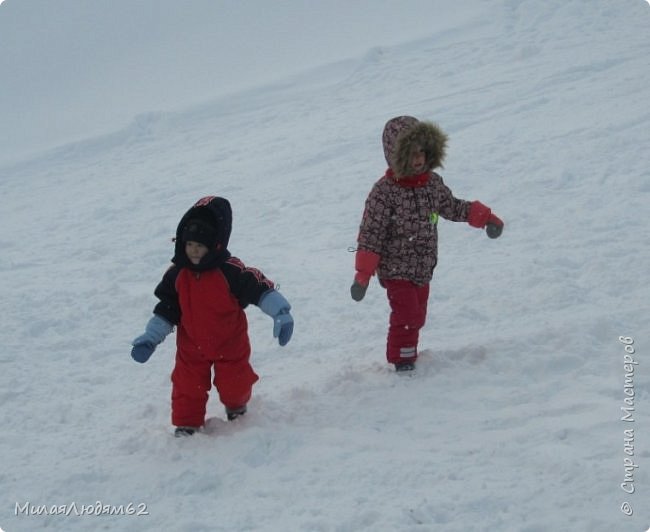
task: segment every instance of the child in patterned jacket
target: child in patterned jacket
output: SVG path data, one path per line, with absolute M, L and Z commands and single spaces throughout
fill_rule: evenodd
M 442 165 L 446 150 L 447 136 L 437 125 L 408 116 L 400 116 L 387 121 L 382 136 L 384 153 L 388 166 L 385 175 L 375 183 L 367 198 L 359 232 L 355 263 L 356 274 L 351 289 L 351 296 L 356 301 L 361 301 L 365 295 L 371 277 L 376 273 L 380 283 L 386 289 L 390 310 L 386 357 L 389 363 L 394 364 L 397 371 L 413 370 L 417 361 L 419 333 L 426 321 L 429 286 L 437 260 L 437 223 L 439 215 L 450 221 L 467 222 L 473 227 L 485 228 L 489 237 L 496 238 L 501 234 L 504 224 L 487 206 L 477 201 L 471 202 L 456 198 L 434 169 Z

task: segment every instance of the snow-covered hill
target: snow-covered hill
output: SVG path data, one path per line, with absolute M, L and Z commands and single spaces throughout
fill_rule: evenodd
M 178 111 L 142 112 L 127 128 L 55 149 L 0 169 L 0 288 L 4 308 L 0 360 L 2 419 L 0 528 L 7 532 L 41 530 L 484 531 L 645 531 L 650 525 L 650 331 L 648 121 L 650 10 L 646 2 L 491 0 L 452 18 L 424 38 L 370 48 L 364 55 L 331 64 Z M 190 439 L 174 439 L 169 425 L 169 393 L 175 343 L 170 337 L 144 366 L 130 360 L 130 340 L 141 332 L 155 303 L 152 293 L 172 254 L 171 238 L 180 217 L 195 200 L 209 193 L 227 197 L 235 209 L 231 251 L 272 278 L 291 302 L 297 326 L 292 341 L 282 349 L 271 336 L 271 321 L 256 308 L 248 308 L 254 365 L 260 376 L 247 417 L 230 425 L 214 395 L 210 398 L 208 431 Z M 440 221 L 440 262 L 432 285 L 429 320 L 421 338 L 422 356 L 416 376 L 398 377 L 384 362 L 387 307 L 384 292 L 374 280 L 363 303 L 349 298 L 355 240 L 365 197 L 385 167 L 379 136 L 386 120 L 401 113 L 436 121 L 451 135 L 443 177 L 458 197 L 486 202 L 507 222 L 503 236 L 495 241 L 467 225 Z M 147 515 L 73 515 L 98 502 L 104 505 L 132 505 Z M 71 515 L 27 515 L 32 510 L 64 509 Z M 620 336 L 634 339 L 627 349 Z M 632 516 L 620 510 L 628 502 Z
M 265 1 L 191 0 L 191 4 L 170 0 L 56 0 L 7 0 L 0 11 L 0 70 L 3 74 L 0 86 L 0 161 L 14 161 L 50 147 L 123 128 L 135 115 L 146 111 L 177 110 L 263 84 L 278 82 L 318 65 L 356 58 L 374 45 L 390 46 L 426 36 L 465 19 L 468 10 L 484 10 L 479 0 L 465 0 L 462 9 L 448 0 L 410 0 L 406 6 L 401 0 L 329 0 L 309 3 L 302 0 Z

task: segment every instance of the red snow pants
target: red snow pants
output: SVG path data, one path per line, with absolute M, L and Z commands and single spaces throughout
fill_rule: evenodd
M 224 274 L 219 270 L 209 270 L 198 274 L 183 268 L 176 279 L 176 289 L 181 309 L 181 319 L 177 331 L 177 346 L 176 361 L 172 376 L 172 425 L 198 427 L 204 424 L 209 391 L 214 383 L 221 401 L 227 409 L 236 409 L 246 405 L 250 399 L 253 385 L 258 379 L 249 362 L 251 351 L 247 330 L 248 326 L 245 314 L 237 300 L 231 293 Z
M 185 426 L 198 427 L 203 425 L 205 421 L 206 407 L 212 382 L 215 386 L 221 401 L 227 409 L 235 409 L 247 404 L 251 397 L 253 385 L 259 378 L 252 368 L 249 362 L 250 354 L 250 347 L 246 339 L 247 348 L 236 356 L 231 355 L 227 358 L 221 358 L 214 360 L 203 358 L 201 354 L 179 347 L 177 348 L 176 363 L 171 377 L 172 383 L 172 424 L 176 426 Z
M 429 284 L 420 286 L 406 280 L 382 280 L 382 285 L 386 288 L 389 304 L 391 309 L 387 341 L 387 362 L 394 364 L 400 362 L 411 362 L 416 360 L 418 354 L 417 349 L 420 329 L 425 325 L 429 292 Z

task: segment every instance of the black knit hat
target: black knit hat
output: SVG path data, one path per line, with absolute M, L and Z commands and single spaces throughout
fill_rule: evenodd
M 187 221 L 182 233 L 182 242 L 192 241 L 200 243 L 211 249 L 216 247 L 218 235 L 217 234 L 217 229 L 206 221 L 199 219 L 192 219 Z

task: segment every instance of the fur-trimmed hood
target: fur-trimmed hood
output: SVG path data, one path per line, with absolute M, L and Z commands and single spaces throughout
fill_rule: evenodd
M 232 228 L 232 209 L 227 199 L 214 196 L 207 196 L 197 201 L 182 217 L 177 227 L 175 243 L 175 252 L 172 262 L 180 267 L 186 267 L 197 271 L 201 271 L 218 267 L 231 257 L 227 248 Z M 216 244 L 201 261 L 199 265 L 193 265 L 185 253 L 185 245 L 182 237 L 189 220 L 199 220 L 208 224 L 216 230 Z
M 383 148 L 386 160 L 396 179 L 400 179 L 414 174 L 410 167 L 411 151 L 419 145 L 426 154 L 426 167 L 428 171 L 441 167 L 446 154 L 447 136 L 437 125 L 431 122 L 421 121 L 411 116 L 399 116 L 388 121 L 385 126 L 382 137 Z

